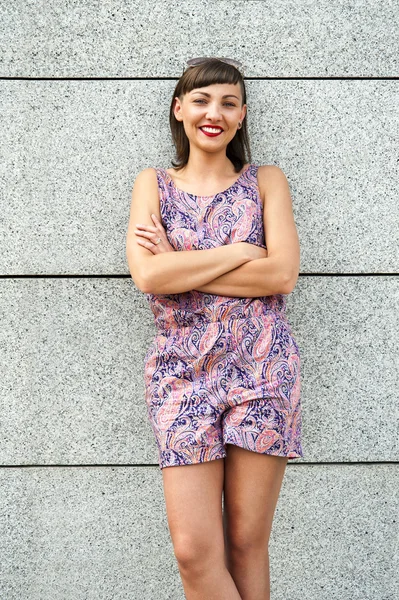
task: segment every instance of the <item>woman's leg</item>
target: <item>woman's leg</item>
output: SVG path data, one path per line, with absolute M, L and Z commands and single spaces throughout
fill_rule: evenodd
M 223 517 L 226 546 L 226 561 L 242 600 L 270 600 L 270 580 L 268 547 L 273 518 L 288 459 L 283 457 L 261 454 L 226 443 L 227 456 L 225 460 L 224 509 Z
M 168 523 L 177 562 L 187 600 L 241 600 L 235 584 L 226 566 L 224 558 L 224 538 L 222 512 L 222 494 L 224 475 L 224 459 L 221 458 L 198 464 L 166 467 L 162 469 L 164 492 Z

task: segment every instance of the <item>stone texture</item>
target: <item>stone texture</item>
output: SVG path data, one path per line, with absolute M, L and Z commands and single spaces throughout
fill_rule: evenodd
M 0 470 L 0 484 L 2 491 L 2 509 L 0 513 L 0 529 L 7 532 L 0 536 L 0 557 L 1 561 L 0 596 L 9 600 L 49 599 L 54 600 L 154 600 L 183 600 L 184 595 L 167 523 L 162 487 L 162 474 L 156 467 L 88 467 L 70 468 L 54 466 L 44 469 L 37 467 Z M 270 544 L 271 597 L 295 600 L 396 600 L 399 594 L 398 533 L 398 501 L 399 473 L 394 465 L 288 465 L 276 510 Z
M 46 464 L 157 464 L 157 452 L 144 401 L 143 360 L 155 332 L 152 315 L 145 297 L 129 278 L 24 278 L 3 280 L 0 290 L 0 349 L 2 377 L 0 381 L 0 463 L 12 465 Z M 392 277 L 314 277 L 301 277 L 293 293 L 287 297 L 287 313 L 300 349 L 302 362 L 303 443 L 304 457 L 295 462 L 378 461 L 397 461 L 399 456 L 398 427 L 398 343 L 399 281 Z
M 398 71 L 397 3 L 393 0 L 368 2 L 307 2 L 256 0 L 184 0 L 180 2 L 0 1 L 0 276 L 0 441 L 0 600 L 183 600 L 184 595 L 169 535 L 155 444 L 144 406 L 143 359 L 155 329 L 146 300 L 131 281 L 124 251 L 132 185 L 139 170 L 149 166 L 170 166 L 173 151 L 168 126 L 169 101 L 188 57 L 204 55 L 231 56 L 243 61 L 247 83 L 252 163 L 280 165 L 289 180 L 301 246 L 301 278 L 288 300 L 289 317 L 301 351 L 304 459 L 289 462 L 276 511 L 270 545 L 272 598 L 295 600 L 395 600 L 399 597 L 398 472 L 398 313 L 399 217 L 397 195 L 398 87 L 394 79 Z
M 255 77 L 327 77 L 336 76 L 359 77 L 396 76 L 398 71 L 397 3 L 393 0 L 356 1 L 348 3 L 325 0 L 298 2 L 294 0 L 187 0 L 159 2 L 135 0 L 130 2 L 111 0 L 76 2 L 71 0 L 31 1 L 14 0 L 11 4 L 2 0 L 0 24 L 0 67 L 2 76 L 47 77 L 179 77 L 187 58 L 212 55 L 234 57 L 244 63 L 246 76 Z
M 398 401 L 399 379 L 398 359 L 399 353 L 399 279 L 395 277 L 353 277 L 340 275 L 331 277 L 302 277 L 287 302 L 292 326 L 300 343 L 302 363 L 302 384 L 304 435 L 304 461 L 399 461 L 399 405 Z
M 170 166 L 173 151 L 168 122 L 168 111 L 175 81 L 117 81 L 6 81 L 0 89 L 2 109 L 0 116 L 0 190 L 2 206 L 0 217 L 0 274 L 129 274 L 125 244 L 132 189 L 137 172 L 149 166 Z M 301 273 L 397 273 L 399 269 L 399 204 L 397 200 L 397 159 L 393 141 L 399 138 L 399 110 L 398 85 L 393 81 L 331 81 L 248 81 L 248 120 L 252 145 L 252 162 L 259 164 L 277 164 L 286 173 L 292 193 L 294 214 L 301 243 Z
M 270 545 L 271 598 L 297 600 L 395 600 L 399 595 L 399 580 L 398 479 L 399 473 L 396 465 L 288 465 L 275 515 Z

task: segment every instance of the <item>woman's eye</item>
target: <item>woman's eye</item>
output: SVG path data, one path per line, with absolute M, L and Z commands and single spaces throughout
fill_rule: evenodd
M 193 103 L 201 103 L 205 102 L 205 100 L 198 99 L 193 101 L 195 102 Z M 231 103 L 227 103 L 229 102 L 225 103 L 226 107 L 227 106 L 235 107 L 235 104 Z

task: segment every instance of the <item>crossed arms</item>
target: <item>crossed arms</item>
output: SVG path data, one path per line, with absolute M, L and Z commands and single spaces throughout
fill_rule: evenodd
M 273 166 L 265 166 L 258 169 L 258 182 L 264 205 L 264 227 L 267 244 L 267 257 L 259 259 L 259 248 L 245 242 L 239 242 L 205 250 L 166 252 L 154 255 L 150 250 L 138 244 L 133 231 L 136 222 L 152 224 L 150 214 L 154 213 L 160 220 L 157 182 L 151 169 L 146 169 L 137 176 L 133 191 L 130 218 L 127 234 L 126 253 L 132 278 L 139 289 L 145 293 L 164 294 L 174 294 L 194 290 L 212 294 L 237 297 L 254 297 L 271 295 L 279 293 L 288 294 L 294 289 L 299 275 L 299 241 L 292 210 L 292 202 L 287 180 L 280 168 Z M 148 199 L 146 203 L 142 202 L 143 195 Z

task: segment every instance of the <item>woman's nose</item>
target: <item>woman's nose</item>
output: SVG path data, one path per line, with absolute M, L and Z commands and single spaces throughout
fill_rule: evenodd
M 214 104 L 210 104 L 208 105 L 207 118 L 213 119 L 217 119 L 220 118 L 220 109 L 218 105 Z

